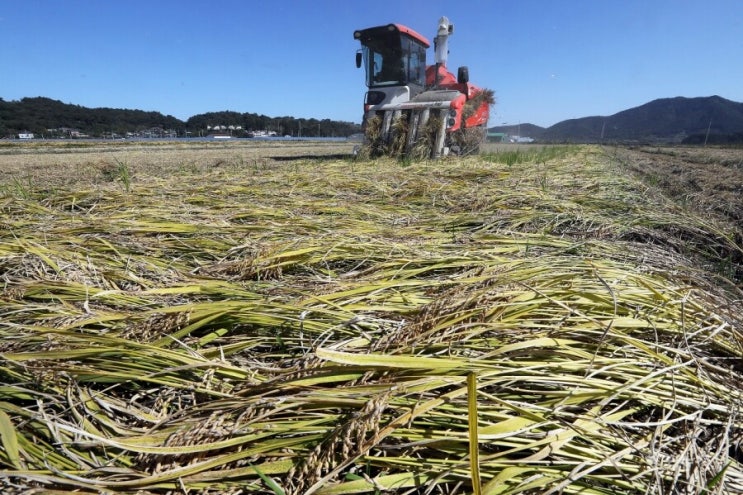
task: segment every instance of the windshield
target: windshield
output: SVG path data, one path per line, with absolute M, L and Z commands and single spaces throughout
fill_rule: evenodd
M 425 82 L 425 47 L 407 36 L 396 33 L 389 33 L 384 36 L 380 36 L 365 40 L 363 47 L 363 54 L 366 73 L 366 82 L 368 87 L 392 86 L 413 84 L 423 86 Z

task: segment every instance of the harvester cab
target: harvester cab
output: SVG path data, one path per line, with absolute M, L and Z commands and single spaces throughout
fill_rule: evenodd
M 435 63 L 427 66 L 426 53 L 431 44 L 424 36 L 401 24 L 391 24 L 354 31 L 354 38 L 360 41 L 361 48 L 356 55 L 356 66 L 365 68 L 365 81 L 368 88 L 364 101 L 365 152 L 370 156 L 390 155 L 417 158 L 437 158 L 451 153 L 466 154 L 477 152 L 485 136 L 490 106 L 494 103 L 492 91 L 480 89 L 469 82 L 468 67 L 459 67 L 456 78 L 447 68 L 448 38 L 453 32 L 453 26 L 445 16 L 439 22 L 435 44 Z

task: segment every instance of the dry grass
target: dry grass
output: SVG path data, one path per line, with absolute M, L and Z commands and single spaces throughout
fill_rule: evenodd
M 740 493 L 743 488 L 741 457 L 741 292 L 715 267 L 714 248 L 736 251 L 735 227 L 681 208 L 628 175 L 624 164 L 597 148 L 575 147 L 538 152 L 508 164 L 497 151 L 484 156 L 402 164 L 393 160 L 359 161 L 334 157 L 350 147 L 279 149 L 222 144 L 213 148 L 120 148 L 79 151 L 21 148 L 2 150 L 3 184 L 0 196 L 3 228 L 0 237 L 0 356 L 0 441 L 0 484 L 8 494 L 34 489 L 103 493 L 473 493 L 702 493 Z
M 708 147 L 710 148 L 682 148 L 645 147 L 647 148 L 616 149 L 617 159 L 624 160 L 632 170 L 645 178 L 650 185 L 658 187 L 682 203 L 693 208 L 700 213 L 719 215 L 728 217 L 743 227 L 743 203 L 739 200 L 743 189 L 743 149 Z
M 472 116 L 484 103 L 490 106 L 494 105 L 496 102 L 494 91 L 489 89 L 483 89 L 466 102 L 463 109 L 463 119 L 465 120 Z
M 127 141 L 101 142 L 71 141 L 67 142 L 51 141 L 30 143 L 0 142 L 0 188 L 6 192 L 20 186 L 47 188 L 106 182 L 117 177 L 116 169 L 119 163 L 126 164 L 134 175 L 151 176 L 164 178 L 191 173 L 205 173 L 222 168 L 242 170 L 266 167 L 277 161 L 291 161 L 304 158 L 320 159 L 352 154 L 353 144 L 346 142 L 322 142 L 235 140 L 229 141 L 180 142 L 176 141 L 156 142 Z

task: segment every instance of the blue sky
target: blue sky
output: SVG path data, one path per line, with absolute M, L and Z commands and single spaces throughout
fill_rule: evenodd
M 0 0 L 0 97 L 8 101 L 39 95 L 87 107 L 127 108 L 157 111 L 183 119 L 205 112 L 227 110 L 281 116 L 361 122 L 364 76 L 355 66 L 353 30 L 393 22 L 406 24 L 432 40 L 439 16 L 447 15 L 456 28 L 450 42 L 449 66 L 454 73 L 459 65 L 469 65 L 471 82 L 495 90 L 497 100 L 489 125 L 527 123 L 548 126 L 569 118 L 612 114 L 662 97 L 718 95 L 739 102 L 743 101 L 743 0 L 447 0 L 322 0 L 300 1 L 222 0 L 215 2 L 184 0 L 130 0 L 123 2 L 97 0 Z

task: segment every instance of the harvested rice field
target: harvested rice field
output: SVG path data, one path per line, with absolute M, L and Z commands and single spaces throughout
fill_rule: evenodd
M 3 493 L 212 494 L 266 493 L 336 495 L 361 493 L 480 494 L 733 494 L 743 493 L 743 334 L 740 225 L 727 211 L 710 207 L 713 198 L 671 194 L 662 169 L 645 151 L 584 146 L 488 148 L 479 156 L 431 161 L 353 160 L 349 143 L 262 143 L 241 141 L 216 143 L 9 144 L 0 146 L 0 483 Z M 734 164 L 714 159 L 712 165 L 734 169 Z

